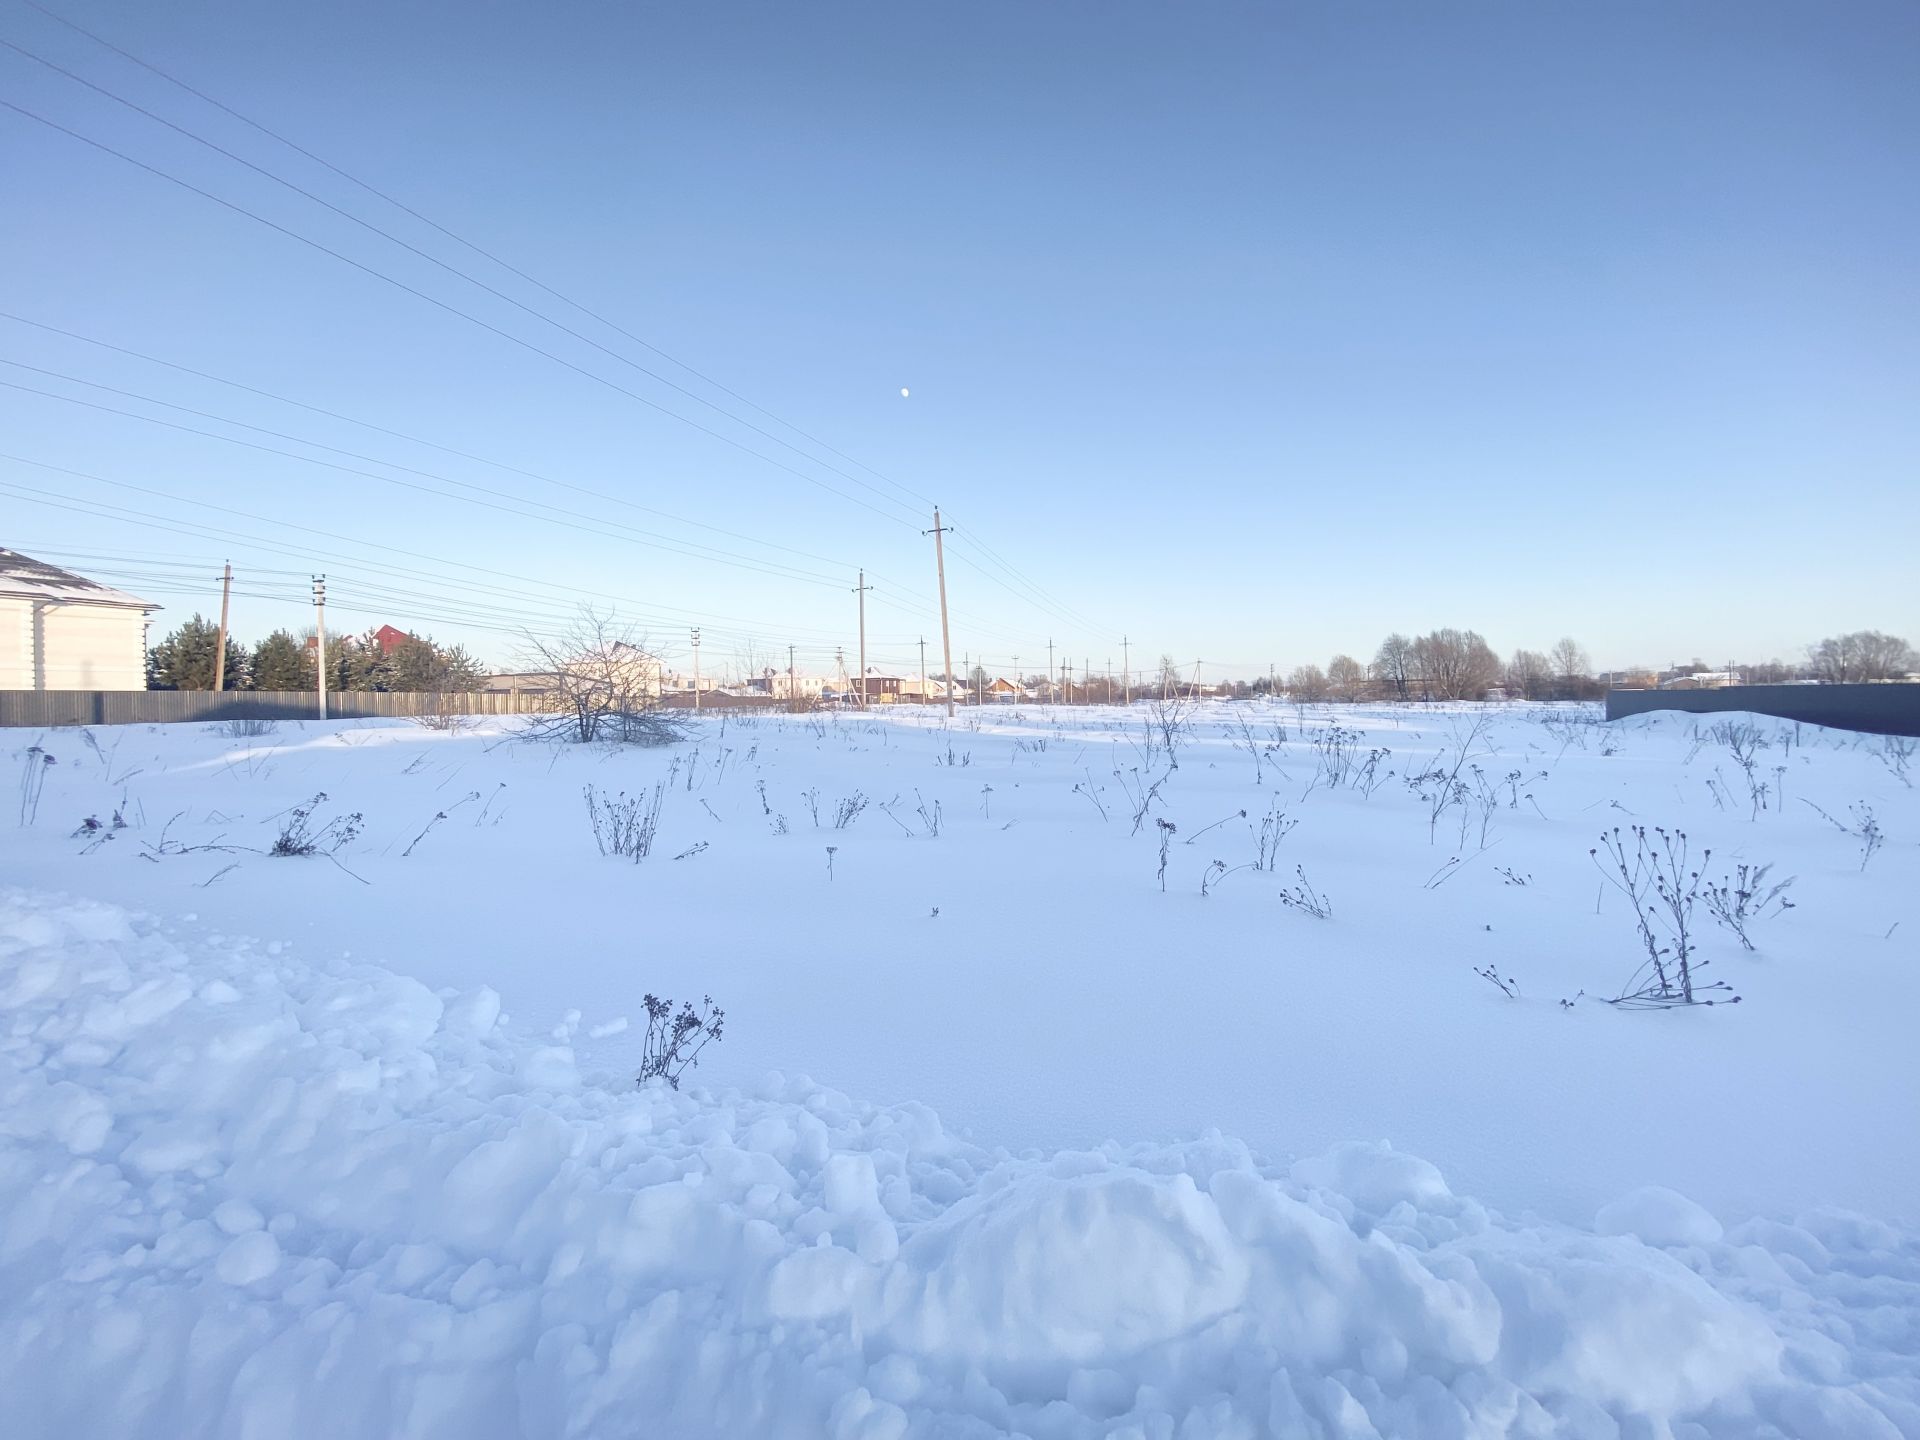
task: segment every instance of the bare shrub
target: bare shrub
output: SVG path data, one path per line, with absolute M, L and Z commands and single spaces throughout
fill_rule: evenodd
M 1734 874 L 1717 882 L 1708 882 L 1703 893 L 1710 912 L 1718 923 L 1734 933 L 1748 952 L 1756 949 L 1747 933 L 1747 927 L 1756 920 L 1778 915 L 1795 906 L 1784 896 L 1795 877 L 1768 884 L 1771 864 L 1753 866 L 1739 864 Z
M 214 732 L 226 738 L 235 739 L 260 738 L 277 733 L 278 721 L 269 718 L 253 717 L 234 717 L 216 723 L 211 727 Z
M 638 863 L 649 856 L 658 831 L 659 817 L 666 786 L 657 783 L 648 794 L 628 798 L 623 791 L 610 795 L 589 784 L 584 790 L 592 830 L 600 854 L 620 856 Z
M 1589 852 L 1606 881 L 1628 898 L 1633 908 L 1638 935 L 1648 956 L 1610 1003 L 1626 1008 L 1668 1008 L 1699 1003 L 1714 1004 L 1719 997 L 1736 1004 L 1741 999 L 1723 982 L 1699 983 L 1697 973 L 1709 962 L 1695 958 L 1692 928 L 1693 907 L 1701 895 L 1700 870 L 1690 868 L 1686 833 L 1634 825 L 1631 852 L 1619 827 L 1601 833 L 1599 846 Z M 1602 849 L 1610 856 L 1611 868 L 1597 860 Z M 1700 860 L 1704 866 L 1712 851 L 1706 851 Z
M 725 1014 L 707 995 L 697 1011 L 691 1002 L 682 1002 L 676 1012 L 673 1001 L 648 994 L 643 999 L 648 1018 L 638 1085 L 658 1078 L 677 1091 L 684 1071 L 697 1066 L 700 1054 L 708 1044 L 722 1039 Z
M 555 638 L 526 637 L 532 668 L 546 680 L 555 710 L 532 721 L 524 733 L 528 739 L 658 746 L 687 739 L 696 728 L 686 714 L 660 708 L 660 662 L 628 628 L 616 625 L 612 618 L 586 607 L 567 631 Z
M 1334 912 L 1330 900 L 1312 886 L 1302 866 L 1296 866 L 1297 883 L 1284 889 L 1280 895 L 1281 903 L 1288 908 L 1298 910 L 1322 920 L 1331 919 Z
M 364 816 L 359 812 L 338 816 L 315 828 L 314 813 L 329 799 L 325 792 L 317 792 L 314 797 L 293 807 L 287 812 L 281 830 L 267 852 L 274 857 L 305 857 L 317 855 L 331 855 L 356 840 L 364 827 Z
M 1802 800 L 1842 833 L 1854 838 L 1860 845 L 1860 868 L 1863 872 L 1877 851 L 1884 843 L 1884 833 L 1878 825 L 1872 807 L 1863 801 L 1848 807 L 1853 820 L 1853 825 L 1844 824 L 1813 802 Z

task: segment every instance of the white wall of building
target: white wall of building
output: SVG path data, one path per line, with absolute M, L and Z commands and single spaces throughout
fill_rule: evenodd
M 0 595 L 0 688 L 60 690 L 145 690 L 146 615 L 138 608 Z

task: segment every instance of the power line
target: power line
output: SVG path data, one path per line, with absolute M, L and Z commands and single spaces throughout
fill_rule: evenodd
M 779 624 L 644 601 L 442 557 L 288 521 L 281 521 L 224 506 L 0 451 L 0 458 L 61 474 L 225 514 L 282 529 L 298 531 L 363 549 L 376 550 L 458 569 L 580 595 L 589 600 L 636 606 L 643 610 L 658 610 L 708 623 L 717 620 L 753 628 L 730 632 L 742 640 L 754 638 L 758 633 L 800 634 L 801 628 Z M 75 504 L 66 495 L 54 495 L 9 481 L 16 490 L 39 503 L 87 514 L 114 510 L 138 520 L 147 529 L 157 528 L 202 538 L 236 539 L 274 551 L 325 561 L 332 552 L 296 547 L 214 527 L 185 527 L 171 517 L 96 502 L 91 506 Z M 837 630 L 810 632 L 830 638 L 844 633 Z M 445 578 L 417 572 L 410 572 L 432 581 Z M 387 567 L 405 574 L 404 567 Z
M 892 503 L 899 503 L 872 485 L 825 462 L 717 404 L 472 275 L 284 177 L 119 94 L 9 40 L 0 37 L 1 45 L 143 116 L 288 189 L 327 210 L 472 285 L 722 416 Z
M 898 524 L 911 526 L 913 522 L 892 514 L 756 450 L 742 442 L 676 412 L 639 393 L 437 297 L 257 213 L 0 96 L 1 106 L 219 205 L 475 325 L 635 401 L 683 423 L 791 475 Z
M 900 521 L 898 516 L 889 515 L 855 496 L 847 495 L 844 491 L 839 490 L 818 478 L 797 470 L 774 459 L 741 442 L 720 432 L 669 409 L 638 393 L 624 387 L 602 375 L 590 370 L 483 319 L 353 258 L 322 243 L 214 194 L 213 193 L 13 102 L 0 99 L 0 105 L 165 180 L 213 202 L 321 252 L 364 273 L 366 273 L 544 357 L 553 362 L 669 416 L 679 420 L 742 451 L 743 453 L 749 454 L 789 474 L 849 501 L 899 523 L 911 523 Z M 791 450 L 794 450 L 796 454 L 801 454 L 813 463 L 819 464 L 831 472 L 849 480 L 878 495 L 881 493 L 857 478 L 826 464 L 811 456 L 804 456 L 805 454 L 778 437 L 768 433 L 753 423 L 741 419 L 713 403 L 654 373 L 644 367 L 477 279 L 314 194 L 312 192 L 305 190 L 304 188 L 144 108 L 127 99 L 11 42 L 0 41 L 19 53 L 158 122 L 213 150 L 222 155 L 277 182 L 313 201 L 314 203 L 321 205 L 323 207 L 346 218 L 393 243 L 429 261 L 505 301 L 537 317 L 687 396 L 714 409 L 718 413 L 725 415 L 749 429 Z M 997 554 L 997 552 L 992 552 L 994 561 L 1020 584 L 1025 586 L 1030 593 L 1025 595 L 978 566 L 973 567 L 995 580 L 995 583 L 999 584 L 1017 599 L 1024 603 L 1037 603 L 1052 613 L 1077 625 L 1087 625 L 1090 628 L 1099 628 L 1082 616 L 1057 602 L 1035 583 L 1026 577 Z M 116 52 L 144 65 L 145 63 L 76 25 L 70 26 Z M 860 466 L 888 483 L 908 494 L 917 493 L 888 479 L 881 473 L 865 465 Z M 193 88 L 156 69 L 156 67 L 146 66 L 167 79 L 198 95 L 201 92 L 193 91 Z M 238 116 L 237 117 L 246 120 L 246 123 L 254 125 L 283 143 L 292 144 L 262 126 Z M 38 5 L 35 8 L 66 25 L 72 23 Z M 773 417 L 766 411 L 761 411 L 796 433 L 804 435 L 806 433 L 798 429 L 798 428 L 778 420 L 778 417 Z M 578 303 L 567 300 L 567 302 L 582 310 L 582 313 L 594 314 Z M 963 555 L 957 556 L 963 563 L 973 564 L 969 558 Z M 991 551 L 982 539 L 979 542 L 983 551 Z M 219 102 L 213 101 L 207 96 L 200 96 L 209 102 L 218 105 Z M 486 254 L 476 246 L 469 246 L 478 253 Z M 636 343 L 647 344 L 636 337 L 632 337 Z M 370 193 L 378 194 L 379 192 L 372 190 L 372 187 L 363 187 L 370 191 Z M 558 292 L 552 292 L 563 301 L 567 297 L 559 296 Z M 697 374 L 691 367 L 684 367 L 691 373 Z M 888 503 L 899 504 L 882 495 L 883 499 L 888 499 Z M 538 284 L 537 281 L 531 281 L 531 277 L 526 277 L 532 283 Z M 455 485 L 463 482 L 449 481 Z M 860 462 L 848 460 L 854 464 L 860 464 Z M 166 405 L 167 402 L 153 402 Z M 211 437 L 229 439 L 230 437 Z M 151 417 L 133 417 L 133 418 L 151 418 Z M 446 477 L 434 477 L 445 480 Z M 650 350 L 658 347 L 649 346 Z M 71 398 L 71 397 L 54 397 L 54 398 Z M 237 424 L 245 422 L 228 422 Z M 383 199 L 391 199 L 381 195 Z M 226 110 L 229 107 L 219 107 Z M 389 477 L 374 477 L 374 478 L 389 478 Z M 601 319 L 595 314 L 594 318 Z M 351 176 L 345 177 L 353 180 Z M 677 360 L 673 362 L 680 365 Z M 306 458 L 306 457 L 293 457 L 293 458 Z M 295 149 L 299 149 L 300 147 L 294 146 Z M 673 359 L 668 355 L 666 358 Z M 528 502 L 538 504 L 539 502 Z M 302 443 L 312 443 L 312 442 L 302 442 Z M 391 483 L 401 483 L 401 482 L 391 482 Z M 176 407 L 176 408 L 184 408 L 184 407 Z M 259 428 L 259 427 L 251 427 L 251 428 Z
M 433 450 L 691 527 L 831 565 L 844 565 L 838 559 L 790 547 L 629 500 L 621 496 L 543 474 L 273 392 L 235 380 L 0 309 L 0 318 L 194 377 Z
M 164 408 L 412 474 L 593 523 L 584 525 L 446 492 L 373 472 L 330 462 L 86 400 L 0 379 L 0 387 L 8 388 L 312 464 L 457 501 L 595 534 L 607 527 L 628 532 L 634 543 L 808 583 L 837 586 L 840 579 L 772 562 L 765 563 L 693 542 L 680 542 L 581 511 L 571 510 L 424 470 L 144 395 L 0 357 L 0 363 Z
M 934 501 L 871 466 L 844 453 L 331 162 L 178 77 L 33 0 L 26 0 L 35 10 L 287 147 L 620 335 L 671 363 L 817 446 L 870 474 L 903 493 L 931 506 Z M 312 201 L 547 323 L 876 495 L 882 492 L 419 248 L 328 201 L 271 170 L 246 159 L 88 79 L 12 42 L 0 41 L 17 52 L 294 191 Z M 1036 602 L 1063 618 L 1096 630 L 1100 627 L 1059 602 L 1047 591 L 999 555 L 978 535 L 971 537 L 997 566 L 1030 591 Z M 675 414 L 686 423 L 698 424 Z
M 538 289 L 789 430 L 831 454 L 852 464 L 927 506 L 935 502 L 863 462 L 846 455 L 821 440 L 582 303 L 575 300 L 330 161 L 183 80 L 33 0 L 25 0 L 32 8 L 136 65 L 156 75 L 354 185 Z

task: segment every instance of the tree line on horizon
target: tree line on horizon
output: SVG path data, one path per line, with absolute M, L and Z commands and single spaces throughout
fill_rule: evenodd
M 481 664 L 460 645 L 439 645 L 429 637 L 411 636 L 382 646 L 371 630 L 361 635 L 328 635 L 326 643 L 327 684 L 330 691 L 467 692 L 479 690 L 486 672 Z M 297 634 L 282 628 L 247 648 L 231 636 L 227 637 L 224 690 L 307 691 L 317 688 L 315 635 Z M 196 614 L 147 650 L 147 688 L 157 690 L 212 690 L 215 685 L 220 627 Z

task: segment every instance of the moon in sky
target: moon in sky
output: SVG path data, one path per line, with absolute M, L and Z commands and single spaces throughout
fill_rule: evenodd
M 908 387 L 902 387 L 900 390 L 900 394 L 902 398 L 907 398 L 910 392 Z

